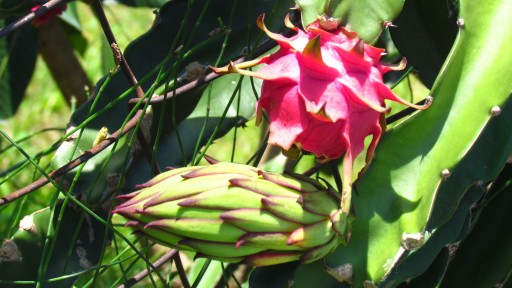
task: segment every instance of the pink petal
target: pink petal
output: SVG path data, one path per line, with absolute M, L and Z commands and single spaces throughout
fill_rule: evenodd
M 270 135 L 268 143 L 280 146 L 286 150 L 290 149 L 294 143 L 298 135 L 307 128 L 309 121 L 304 106 L 303 100 L 297 96 L 297 88 L 296 84 L 292 83 L 288 85 L 282 85 L 282 83 L 275 83 L 278 81 L 268 81 L 263 83 L 262 92 L 262 96 L 258 104 L 269 113 L 270 121 Z
M 297 141 L 303 150 L 312 152 L 319 158 L 323 158 L 334 159 L 340 157 L 346 150 L 348 144 L 343 137 L 344 121 L 340 120 L 334 123 L 328 123 L 311 118 L 310 124 L 307 130 L 306 130 L 298 137 Z

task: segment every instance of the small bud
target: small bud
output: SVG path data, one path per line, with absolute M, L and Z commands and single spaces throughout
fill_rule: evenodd
M 446 179 L 451 176 L 451 171 L 450 173 L 449 169 L 443 169 L 441 172 L 441 176 L 443 180 L 447 180 Z
M 326 266 L 326 272 L 331 276 L 341 283 L 347 283 L 352 284 L 353 280 L 353 266 L 351 263 L 347 263 L 337 267 L 332 267 Z
M 92 147 L 94 147 L 99 144 L 103 141 L 108 137 L 108 128 L 106 127 L 102 127 L 98 132 L 98 133 L 94 141 L 93 142 Z
M 19 227 L 20 229 L 31 232 L 32 233 L 37 233 L 37 228 L 34 223 L 33 218 L 33 214 L 25 216 L 21 221 L 20 220 Z
M 493 106 L 491 109 L 491 113 L 490 111 L 491 117 L 493 117 L 497 116 L 501 114 L 502 110 L 499 106 Z
M 92 266 L 91 262 L 87 259 L 87 253 L 84 247 L 81 246 L 77 246 L 76 249 L 76 253 L 79 259 L 79 264 L 81 268 L 86 269 L 91 268 Z
M 325 13 L 317 18 L 320 25 L 323 29 L 329 31 L 336 30 L 341 23 L 341 18 L 335 18 L 328 16 Z
M 22 256 L 14 240 L 5 239 L 1 246 L 0 247 L 0 263 L 7 262 L 22 262 Z
M 464 19 L 460 18 L 458 18 L 456 23 L 459 28 L 463 28 L 465 24 L 465 23 Z
M 363 283 L 363 288 L 377 288 L 377 287 L 373 281 L 369 280 L 365 280 Z
M 189 81 L 193 81 L 201 78 L 204 77 L 207 66 L 203 65 L 196 61 L 194 61 L 186 66 L 185 71 L 186 69 L 186 75 L 184 78 Z
M 423 233 L 419 233 L 409 234 L 403 233 L 401 243 L 405 250 L 414 250 L 419 248 L 424 244 L 425 238 Z

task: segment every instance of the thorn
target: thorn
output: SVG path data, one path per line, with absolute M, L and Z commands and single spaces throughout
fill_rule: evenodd
M 390 27 L 398 27 L 395 25 L 390 21 L 384 21 L 383 24 L 384 29 L 386 29 Z
M 352 52 L 360 56 L 364 56 L 364 42 L 361 38 L 351 50 L 351 52 Z
M 441 176 L 443 180 L 447 180 L 446 179 L 451 176 L 451 171 L 450 173 L 449 169 L 443 169 L 441 172 Z
M 215 159 L 214 158 L 207 155 L 203 155 L 205 156 L 203 157 L 208 163 L 214 165 L 212 164 L 216 164 L 220 162 L 219 161 Z
M 499 106 L 493 106 L 490 113 L 491 117 L 493 117 L 497 116 L 501 114 L 502 110 Z
M 458 18 L 456 23 L 457 25 L 460 29 L 464 27 L 465 23 L 464 19 L 460 18 Z
M 323 62 L 322 58 L 321 49 L 321 37 L 322 36 L 318 35 L 317 36 L 310 40 L 306 45 L 302 53 L 305 56 L 309 56 L 318 59 L 322 62 Z

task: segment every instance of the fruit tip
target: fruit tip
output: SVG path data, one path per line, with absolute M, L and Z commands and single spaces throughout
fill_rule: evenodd
M 219 161 L 215 159 L 214 158 L 207 155 L 203 155 L 205 156 L 203 157 L 208 163 L 214 165 L 212 164 L 216 164 L 220 162 Z
M 247 242 L 244 240 L 240 240 L 236 242 L 235 247 L 237 249 L 241 246 L 242 246 Z

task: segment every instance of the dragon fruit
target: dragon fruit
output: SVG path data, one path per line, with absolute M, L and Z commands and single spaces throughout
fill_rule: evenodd
M 321 259 L 349 238 L 350 218 L 339 210 L 339 195 L 332 187 L 323 185 L 318 181 L 299 175 L 285 175 L 263 171 L 247 165 L 220 162 L 209 166 L 198 166 L 179 168 L 162 173 L 146 183 L 140 186 L 141 190 L 119 197 L 128 200 L 113 210 L 116 215 L 114 222 L 125 225 L 163 245 L 196 252 L 196 257 L 203 257 L 230 262 L 241 262 L 256 266 L 272 265 L 297 260 L 308 263 Z
M 395 95 L 383 82 L 382 75 L 391 70 L 399 70 L 405 68 L 405 60 L 397 67 L 385 66 L 379 62 L 384 50 L 364 43 L 355 33 L 341 27 L 331 31 L 323 30 L 318 22 L 311 23 L 304 32 L 293 25 L 287 16 L 285 20 L 286 26 L 296 31 L 296 35 L 290 38 L 270 32 L 264 25 L 264 14 L 257 19 L 258 26 L 271 38 L 279 44 L 280 48 L 276 53 L 236 65 L 230 64 L 221 68 L 211 68 L 218 73 L 238 73 L 263 79 L 261 96 L 257 104 L 256 119 L 257 124 L 261 122 L 263 109 L 268 113 L 270 122 L 270 134 L 268 142 L 281 147 L 285 150 L 298 149 L 312 153 L 321 161 L 335 159 L 345 154 L 343 162 L 344 193 L 351 190 L 353 160 L 364 150 L 364 141 L 367 136 L 372 135 L 372 141 L 367 151 L 366 160 L 368 165 L 382 133 L 381 118 L 388 111 L 383 100 L 387 99 L 418 109 L 428 108 L 431 101 L 422 106 L 412 104 Z M 268 64 L 256 72 L 243 69 L 260 64 Z
M 57 15 L 61 15 L 67 8 L 67 4 L 64 3 L 51 9 L 45 14 L 41 15 L 32 22 L 35 27 L 38 27 L 48 22 L 53 17 Z M 42 7 L 42 5 L 37 5 L 33 7 L 32 6 L 31 12 L 34 12 Z

